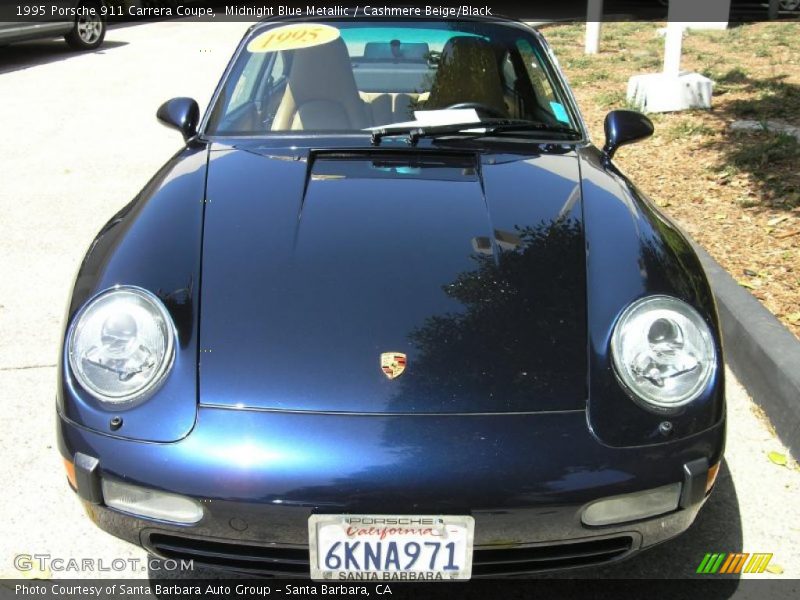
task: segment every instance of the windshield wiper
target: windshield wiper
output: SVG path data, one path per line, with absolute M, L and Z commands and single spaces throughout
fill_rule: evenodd
M 570 127 L 519 119 L 488 119 L 474 122 L 424 126 L 403 125 L 382 127 L 372 131 L 371 142 L 373 146 L 379 146 L 383 137 L 399 135 L 408 135 L 408 144 L 415 145 L 420 138 L 459 134 L 478 137 L 500 133 L 520 131 L 530 131 L 552 133 L 574 137 L 581 137 L 580 132 Z
M 516 122 L 504 124 L 499 124 L 495 126 L 489 127 L 487 133 L 492 134 L 507 132 L 522 131 L 528 131 L 554 133 L 568 135 L 572 137 L 581 137 L 581 133 L 572 127 L 531 121 L 516 121 Z

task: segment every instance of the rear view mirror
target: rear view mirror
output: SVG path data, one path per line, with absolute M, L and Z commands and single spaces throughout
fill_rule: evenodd
M 604 126 L 606 140 L 603 151 L 610 160 L 618 148 L 624 145 L 636 142 L 651 136 L 655 130 L 651 120 L 640 112 L 629 110 L 615 110 L 608 113 L 605 119 Z
M 165 126 L 176 129 L 182 133 L 184 140 L 187 140 L 196 134 L 199 121 L 199 108 L 197 103 L 194 99 L 185 97 L 178 97 L 169 100 L 160 106 L 157 112 L 157 119 Z

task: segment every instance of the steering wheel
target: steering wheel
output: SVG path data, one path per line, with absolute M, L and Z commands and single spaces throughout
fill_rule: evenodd
M 478 113 L 483 113 L 491 117 L 504 118 L 506 115 L 499 110 L 479 102 L 458 102 L 444 107 L 444 109 L 475 109 Z

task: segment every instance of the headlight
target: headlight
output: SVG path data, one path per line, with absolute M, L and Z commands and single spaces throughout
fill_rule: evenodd
M 172 364 L 174 353 L 174 328 L 171 318 L 160 300 L 148 291 L 133 287 L 118 287 L 102 293 L 89 302 L 76 316 L 69 331 L 67 343 L 70 367 L 80 385 L 95 397 L 107 404 L 120 405 L 144 399 L 160 385 Z
M 716 369 L 716 350 L 711 331 L 697 311 L 682 301 L 666 296 L 651 296 L 635 302 L 624 311 L 614 330 L 611 343 L 612 354 L 617 375 L 635 396 L 655 408 L 668 409 L 685 405 L 698 397 L 707 386 Z

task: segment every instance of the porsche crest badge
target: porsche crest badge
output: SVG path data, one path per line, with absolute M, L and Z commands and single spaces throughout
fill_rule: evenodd
M 398 352 L 386 352 L 381 354 L 380 359 L 381 369 L 389 380 L 394 379 L 400 376 L 405 370 L 407 362 L 407 358 L 405 354 Z

